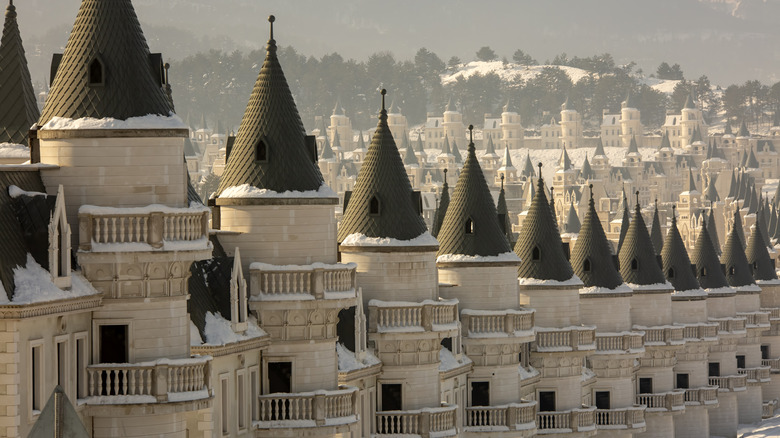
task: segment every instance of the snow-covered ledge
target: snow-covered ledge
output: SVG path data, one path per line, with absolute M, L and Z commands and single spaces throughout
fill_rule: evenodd
M 521 262 L 520 258 L 513 251 L 508 252 L 491 256 L 475 256 L 460 254 L 446 254 L 438 256 L 436 262 L 438 267 L 456 267 L 479 266 L 485 265 L 502 266 L 518 266 Z
M 243 184 L 226 188 L 219 194 L 215 201 L 217 206 L 240 205 L 282 205 L 317 204 L 334 205 L 338 203 L 338 196 L 330 187 L 323 183 L 317 190 L 299 191 L 294 190 L 290 191 L 278 192 L 270 189 L 260 188 L 247 184 Z
M 428 231 L 426 231 L 418 236 L 409 240 L 402 240 L 386 237 L 372 237 L 359 233 L 350 234 L 339 244 L 340 250 L 348 252 L 409 252 L 434 251 L 438 249 L 439 243 Z

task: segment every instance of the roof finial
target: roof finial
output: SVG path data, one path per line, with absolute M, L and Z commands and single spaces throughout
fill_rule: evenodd
M 17 16 L 15 7 L 13 3 L 13 0 L 9 0 L 9 4 L 6 10 L 6 17 L 11 18 L 16 18 L 16 16 Z
M 540 161 L 537 165 L 537 166 L 539 169 L 539 177 L 540 179 L 542 174 L 541 172 L 542 166 L 543 166 L 541 162 Z
M 444 175 L 444 182 L 446 185 L 447 181 L 447 175 L 448 169 L 446 168 L 443 169 Z
M 470 124 L 468 127 L 470 138 L 470 145 L 473 145 L 473 125 Z
M 170 68 L 170 64 L 169 63 L 165 63 L 164 65 L 165 73 L 165 83 L 168 84 L 169 84 L 169 74 L 168 72 Z
M 382 110 L 383 112 L 386 111 L 385 104 L 385 97 L 387 92 L 386 89 L 383 88 L 381 91 L 382 101 Z
M 270 24 L 270 40 L 273 41 L 274 39 L 273 28 L 273 24 L 275 21 L 275 17 L 274 15 L 270 15 L 268 18 L 268 20 Z
M 676 224 L 676 205 L 674 204 L 672 204 L 672 223 L 674 227 Z
M 640 209 L 639 195 L 640 193 L 638 189 L 635 193 L 636 197 L 636 208 L 638 212 Z

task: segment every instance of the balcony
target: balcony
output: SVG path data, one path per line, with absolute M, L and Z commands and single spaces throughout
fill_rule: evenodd
M 416 435 L 423 438 L 457 436 L 456 414 L 457 406 L 444 404 L 439 408 L 428 408 L 406 411 L 393 411 L 375 412 L 375 426 L 376 430 L 373 435 L 379 436 L 384 435 Z
M 769 313 L 769 319 L 779 319 L 780 321 L 780 308 L 760 308 L 759 311 Z
M 686 405 L 695 406 L 703 405 L 706 406 L 718 406 L 718 399 L 717 395 L 718 391 L 718 386 L 707 386 L 709 387 L 691 388 L 686 388 L 684 399 Z
M 260 417 L 258 422 L 255 422 L 255 429 L 302 428 L 313 428 L 356 423 L 358 413 L 357 408 L 358 388 L 344 386 L 337 390 L 300 393 L 277 393 L 259 396 Z
M 714 377 L 710 375 L 709 379 L 709 386 L 717 386 L 719 392 L 738 392 L 746 390 L 747 380 L 747 376 L 743 374 L 739 375 L 725 376 Z
M 683 326 L 666 326 L 648 327 L 635 325 L 632 329 L 644 332 L 644 340 L 645 346 L 679 346 L 684 345 L 683 330 Z
M 410 302 L 388 302 L 377 300 L 369 300 L 369 333 L 390 333 L 444 331 L 458 330 L 458 300 L 445 300 L 435 301 L 427 300 L 420 303 Z
M 646 407 L 641 405 L 635 405 L 629 408 L 609 409 L 597 409 L 595 412 L 597 429 L 602 430 L 618 430 L 631 429 L 638 433 L 642 432 L 646 428 L 645 417 Z
M 627 353 L 635 354 L 644 352 L 643 332 L 625 332 L 623 333 L 596 333 L 596 349 L 597 353 L 604 354 Z
M 531 431 L 536 429 L 536 401 L 519 402 L 500 406 L 478 406 L 465 408 L 465 431 L 470 432 L 526 431 Z
M 778 399 L 774 399 L 770 401 L 764 401 L 762 405 L 762 419 L 765 419 L 773 417 L 778 406 Z
M 87 252 L 166 251 L 208 250 L 208 226 L 209 213 L 207 208 L 171 208 L 163 206 L 155 206 L 132 208 L 122 208 L 100 207 L 84 205 L 79 210 L 79 250 Z
M 356 265 L 352 263 L 346 264 L 329 264 L 316 263 L 309 265 L 294 265 L 280 266 L 261 263 L 251 263 L 250 268 L 250 279 L 251 301 L 278 301 L 301 300 L 314 300 L 348 298 L 356 298 Z
M 710 322 L 710 323 L 689 324 L 681 325 L 683 328 L 683 339 L 687 342 L 713 341 L 717 341 L 719 326 L 717 323 Z
M 189 359 L 162 359 L 157 361 L 132 364 L 96 364 L 87 366 L 88 384 L 88 392 L 87 405 L 110 405 L 164 403 L 208 399 L 211 395 L 211 387 L 209 382 L 211 357 L 198 357 Z
M 746 328 L 770 328 L 770 312 L 747 312 L 745 313 L 737 313 L 737 317 L 741 318 L 745 318 L 746 322 Z
M 731 335 L 745 336 L 746 332 L 746 318 L 732 318 L 728 317 L 726 318 L 709 318 L 709 322 L 716 323 L 718 324 L 718 336 Z
M 769 367 L 771 373 L 774 374 L 780 373 L 780 358 L 776 358 L 774 359 L 762 359 L 762 366 L 767 367 Z
M 538 412 L 536 416 L 537 422 L 538 435 L 583 432 L 596 432 L 596 408 L 584 406 L 580 409 L 574 409 L 566 411 L 552 411 Z
M 766 366 L 760 366 L 762 367 L 746 368 L 738 368 L 738 374 L 746 376 L 747 384 L 751 386 L 760 385 L 760 384 L 769 382 L 771 380 L 770 373 L 770 367 Z
M 662 393 L 640 394 L 636 394 L 636 404 L 646 406 L 648 412 L 680 412 L 685 410 L 685 391 L 681 390 L 675 390 Z
M 535 348 L 537 352 L 555 352 L 578 351 L 592 351 L 596 349 L 596 338 L 595 327 L 572 327 L 560 329 L 552 328 L 537 328 Z
M 518 337 L 533 336 L 534 314 L 535 310 L 514 310 L 492 311 L 483 311 L 468 309 L 461 311 L 461 323 L 467 333 L 469 338 L 487 338 Z

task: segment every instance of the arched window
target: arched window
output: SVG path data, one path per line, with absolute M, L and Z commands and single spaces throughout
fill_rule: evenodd
M 582 267 L 584 272 L 590 272 L 591 270 L 591 263 L 588 257 L 583 262 L 583 267 Z
M 633 271 L 637 271 L 638 269 L 638 260 L 635 258 L 634 257 L 631 261 L 631 270 Z
M 707 275 L 707 271 L 705 267 L 702 267 L 700 270 L 700 276 L 702 277 L 706 277 Z
M 374 196 L 370 199 L 369 204 L 369 214 L 372 215 L 376 216 L 380 214 L 380 202 L 377 196 Z
M 538 246 L 535 246 L 532 250 L 532 261 L 538 261 L 541 259 L 541 255 L 540 250 Z
M 474 224 L 471 218 L 468 218 L 465 223 L 465 233 L 468 234 L 473 234 L 474 232 Z
M 732 265 L 728 270 L 728 275 L 731 276 L 735 275 L 735 269 Z
M 100 85 L 104 85 L 104 81 L 105 77 L 104 67 L 102 61 L 98 58 L 94 58 L 89 64 L 88 75 L 89 85 L 93 86 Z
M 266 162 L 268 161 L 268 149 L 266 145 L 263 140 L 259 140 L 255 147 L 255 161 Z
M 667 277 L 670 278 L 674 278 L 675 276 L 675 272 L 674 268 L 670 267 L 667 272 Z

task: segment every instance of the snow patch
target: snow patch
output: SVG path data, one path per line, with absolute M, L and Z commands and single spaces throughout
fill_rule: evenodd
M 438 241 L 427 231 L 422 234 L 410 240 L 400 240 L 392 238 L 373 237 L 369 237 L 359 233 L 355 233 L 348 236 L 341 243 L 342 246 L 386 247 L 402 247 L 407 246 L 411 247 L 420 246 L 439 246 Z
M 0 143 L 0 158 L 30 158 L 30 150 L 27 146 L 19 144 L 9 143 Z
M 22 189 L 15 185 L 10 185 L 8 188 L 9 197 L 13 198 L 17 198 L 23 196 L 27 196 L 31 197 L 38 196 L 48 196 L 47 193 L 32 191 L 26 191 Z
M 225 345 L 231 343 L 243 341 L 263 336 L 266 336 L 266 332 L 261 329 L 253 317 L 248 318 L 248 329 L 243 333 L 234 332 L 231 326 L 231 322 L 227 320 L 221 315 L 217 313 L 207 312 L 205 316 L 205 322 L 204 333 L 206 340 L 205 345 Z
M 700 289 L 693 289 L 685 291 L 677 291 L 675 290 L 672 294 L 673 297 L 688 297 L 707 296 L 707 292 L 702 289 L 698 288 Z
M 78 273 L 71 273 L 72 285 L 71 290 L 62 290 L 53 283 L 49 272 L 39 265 L 30 254 L 28 254 L 26 267 L 17 267 L 13 269 L 15 287 L 13 300 L 9 301 L 6 294 L 0 294 L 0 304 L 7 305 L 24 305 L 99 294 L 85 278 Z
M 338 358 L 338 366 L 339 372 L 348 372 L 373 366 L 380 363 L 379 359 L 371 353 L 367 351 L 363 360 L 358 360 L 355 354 L 341 343 L 337 343 L 336 347 Z
M 475 256 L 459 254 L 446 254 L 442 255 L 437 258 L 437 263 L 468 262 L 478 262 L 482 263 L 499 262 L 514 262 L 518 263 L 522 260 L 512 251 L 492 256 Z
M 495 73 L 504 81 L 509 81 L 517 78 L 526 81 L 534 78 L 541 73 L 543 69 L 549 67 L 554 68 L 558 68 L 567 74 L 572 82 L 576 84 L 581 79 L 590 75 L 588 71 L 578 68 L 560 65 L 542 65 L 528 66 L 509 62 L 505 65 L 502 61 L 472 61 L 462 66 L 454 73 L 447 75 L 442 75 L 442 84 L 447 85 L 455 82 L 460 78 L 467 79 L 476 74 L 485 75 L 491 73 Z
M 226 188 L 219 196 L 221 198 L 308 198 L 336 198 L 337 194 L 329 187 L 323 183 L 318 190 L 302 191 L 292 191 L 278 192 L 267 189 L 262 189 L 246 184 Z
M 775 416 L 754 424 L 740 424 L 738 435 L 743 438 L 767 438 L 780 436 L 780 416 Z
M 170 116 L 166 116 L 150 114 L 138 117 L 133 117 L 123 120 L 106 117 L 100 119 L 88 117 L 76 119 L 57 117 L 53 117 L 50 121 L 40 128 L 42 130 L 93 130 L 97 129 L 102 130 L 133 129 L 188 129 L 187 125 L 176 115 L 172 113 Z
M 520 285 L 529 286 L 582 286 L 583 283 L 576 274 L 573 274 L 571 278 L 567 280 L 563 281 L 553 280 L 544 280 L 532 278 L 519 278 L 518 281 Z
M 673 291 L 673 286 L 667 280 L 663 283 L 658 283 L 643 285 L 638 284 L 628 283 L 628 286 L 635 291 L 650 290 L 666 290 Z
M 188 207 L 182 208 L 172 207 L 160 204 L 153 204 L 142 207 L 127 207 L 123 208 L 88 205 L 82 205 L 79 209 L 79 214 L 106 215 L 147 215 L 153 213 L 159 213 L 172 214 L 181 213 L 208 212 L 209 208 L 199 203 L 193 202 Z
M 600 294 L 605 294 L 628 293 L 632 293 L 633 291 L 625 282 L 615 288 L 611 289 L 604 287 L 596 287 L 598 286 L 581 288 L 579 292 L 581 294 L 595 295 Z
M 442 347 L 439 353 L 439 358 L 440 362 L 439 369 L 440 372 L 446 372 L 459 367 L 472 363 L 471 359 L 465 356 L 459 361 L 450 350 L 445 347 Z

